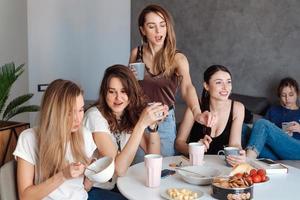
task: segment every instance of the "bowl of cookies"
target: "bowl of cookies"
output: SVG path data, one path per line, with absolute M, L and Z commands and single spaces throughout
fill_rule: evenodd
M 231 176 L 229 177 L 217 177 L 213 179 L 212 186 L 212 196 L 217 199 L 228 200 L 238 200 L 236 199 L 244 200 L 248 200 L 253 198 L 253 184 L 252 180 L 242 176 Z

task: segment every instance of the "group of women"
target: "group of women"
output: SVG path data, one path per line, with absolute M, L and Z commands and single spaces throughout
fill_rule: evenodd
M 185 55 L 177 50 L 173 24 L 170 14 L 164 9 L 157 5 L 149 5 L 143 9 L 138 20 L 140 33 L 143 39 L 143 44 L 132 50 L 129 62 L 144 62 L 146 66 L 144 80 L 137 81 L 134 72 L 124 65 L 114 65 L 106 69 L 99 91 L 99 97 L 95 104 L 84 113 L 83 93 L 79 86 L 70 81 L 59 79 L 52 82 L 48 87 L 42 99 L 39 124 L 36 128 L 26 130 L 20 136 L 14 153 L 18 162 L 18 190 L 20 199 L 125 199 L 115 188 L 116 178 L 125 174 L 128 168 L 132 163 L 142 161 L 144 154 L 154 153 L 172 157 L 176 152 L 188 155 L 188 142 L 201 142 L 205 145 L 207 153 L 214 154 L 226 145 L 240 147 L 240 156 L 228 156 L 228 162 L 233 166 L 242 162 L 246 162 L 246 156 L 253 157 L 272 154 L 274 158 L 282 159 L 294 155 L 298 160 L 300 141 L 285 134 L 275 125 L 265 120 L 261 120 L 254 124 L 246 150 L 242 150 L 241 140 L 244 115 L 244 107 L 242 103 L 229 99 L 232 88 L 232 79 L 230 71 L 226 67 L 219 65 L 210 66 L 204 73 L 204 80 L 202 97 L 199 101 L 190 77 L 188 60 Z M 299 117 L 299 108 L 296 103 L 298 94 L 298 86 L 289 82 L 280 86 L 279 94 L 281 101 L 281 107 L 273 108 L 268 112 L 270 117 L 277 112 L 276 125 L 287 119 L 294 122 L 288 130 L 292 132 L 300 132 Z M 115 173 L 112 179 L 104 184 L 93 183 L 83 175 L 86 166 L 92 162 L 93 157 L 111 156 L 115 161 Z M 187 105 L 184 117 L 176 136 L 175 105 L 175 96 L 178 88 Z M 278 118 L 282 113 L 293 116 L 290 118 Z M 261 130 L 264 129 L 263 141 L 259 139 Z M 287 143 L 286 148 L 277 141 Z

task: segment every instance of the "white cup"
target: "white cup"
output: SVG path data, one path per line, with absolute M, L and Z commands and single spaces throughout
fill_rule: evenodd
M 148 154 L 144 156 L 144 159 L 146 171 L 146 186 L 152 188 L 159 187 L 161 178 L 162 162 L 162 156 L 158 154 Z
M 189 143 L 189 156 L 190 164 L 193 165 L 202 165 L 203 163 L 205 147 L 203 143 L 197 142 L 191 142 L 193 143 Z
M 137 74 L 137 80 L 142 80 L 144 79 L 145 63 L 140 62 L 138 63 L 130 63 L 129 66 L 130 68 L 134 68 Z

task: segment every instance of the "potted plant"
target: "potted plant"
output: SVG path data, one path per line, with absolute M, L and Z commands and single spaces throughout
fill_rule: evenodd
M 13 62 L 9 63 L 3 65 L 0 69 L 0 114 L 1 118 L 0 123 L 0 166 L 2 165 L 11 158 L 11 152 L 13 151 L 19 133 L 23 130 L 29 127 L 29 123 L 25 123 L 19 122 L 9 121 L 11 118 L 18 114 L 26 112 L 35 112 L 39 110 L 39 106 L 35 105 L 22 105 L 30 99 L 34 95 L 31 93 L 22 95 L 15 98 L 11 101 L 7 103 L 11 88 L 13 84 L 24 71 L 24 64 L 19 65 L 17 68 Z

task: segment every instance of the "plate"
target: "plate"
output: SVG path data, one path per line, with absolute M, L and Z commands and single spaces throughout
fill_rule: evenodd
M 197 198 L 195 199 L 192 200 L 199 200 L 204 194 L 202 191 L 193 189 L 184 188 L 191 191 L 195 193 L 197 193 Z M 173 200 L 175 200 L 169 196 L 167 192 L 168 189 L 164 189 L 166 190 L 162 190 L 161 189 L 160 194 L 164 199 Z M 180 190 L 182 189 L 184 189 L 182 188 L 175 188 Z M 169 189 L 171 189 L 170 187 Z M 173 189 L 175 189 L 174 187 Z
M 215 177 L 220 175 L 221 173 L 221 171 L 210 166 L 188 166 L 186 167 L 182 167 L 183 170 L 178 170 L 177 168 L 177 171 L 180 177 L 185 181 L 191 184 L 198 185 L 208 185 L 212 183 L 212 179 Z M 198 173 L 204 176 L 204 177 L 188 172 L 187 171 L 189 171 Z M 187 170 L 186 171 L 182 171 L 185 170 Z
M 268 182 L 270 179 L 267 175 L 266 178 L 267 179 L 263 182 L 254 183 L 254 185 L 260 185 Z

